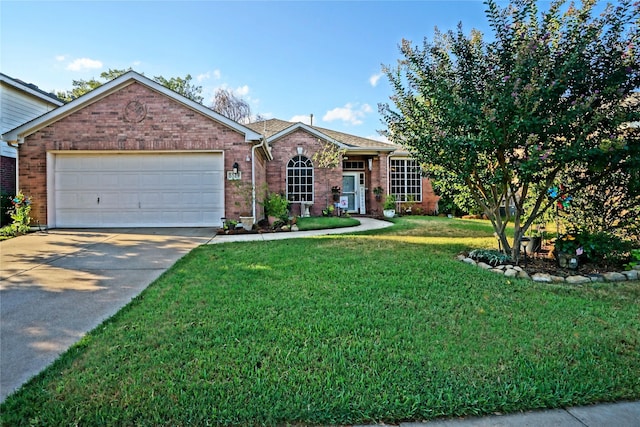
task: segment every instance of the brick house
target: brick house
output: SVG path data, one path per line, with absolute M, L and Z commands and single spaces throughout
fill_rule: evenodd
M 182 96 L 135 72 L 128 72 L 81 97 L 3 135 L 6 140 L 18 146 L 18 187 L 32 198 L 32 218 L 40 224 L 58 228 L 106 227 L 219 226 L 223 217 L 234 218 L 247 211 L 257 220 L 264 216 L 259 202 L 266 190 L 286 194 L 291 201 L 293 214 L 299 214 L 303 202 L 315 216 L 333 200 L 332 187 L 338 187 L 349 212 L 360 214 L 380 214 L 382 202 L 375 199 L 372 189 L 378 187 L 398 195 L 400 201 L 411 199 L 427 213 L 437 211 L 437 197 L 413 160 L 396 146 L 303 124 L 272 120 L 242 125 Z M 334 168 L 316 168 L 313 163 L 314 153 L 331 143 L 345 151 L 342 162 Z

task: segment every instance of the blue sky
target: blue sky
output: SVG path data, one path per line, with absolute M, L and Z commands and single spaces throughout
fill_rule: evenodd
M 432 38 L 436 26 L 441 30 L 453 29 L 462 21 L 466 33 L 473 28 L 489 33 L 482 0 L 450 1 L 289 1 L 285 2 L 265 1 L 111 1 L 107 2 L 91 1 L 46 2 L 1 0 L 0 5 L 0 71 L 11 77 L 35 84 L 47 91 L 70 90 L 73 80 L 99 78 L 100 73 L 109 69 L 131 68 L 148 76 L 183 77 L 190 74 L 203 89 L 204 105 L 210 105 L 216 89 L 222 87 L 229 89 L 249 101 L 254 112 L 269 118 L 307 122 L 309 114 L 313 113 L 315 125 L 366 137 L 378 138 L 376 131 L 384 127 L 377 110 L 378 103 L 387 102 L 391 91 L 386 79 L 381 73 L 381 64 L 394 65 L 400 57 L 398 46 L 403 37 L 419 44 L 426 37 Z

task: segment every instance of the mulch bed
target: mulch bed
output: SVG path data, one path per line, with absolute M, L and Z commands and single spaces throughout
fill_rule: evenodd
M 526 262 L 522 256 L 519 265 L 530 273 L 546 273 L 555 276 L 565 277 L 578 275 L 587 276 L 591 274 L 603 274 L 609 272 L 619 272 L 625 269 L 621 264 L 582 262 L 579 264 L 577 269 L 561 268 L 556 260 L 550 252 L 550 248 L 543 248 L 540 253 L 527 257 Z

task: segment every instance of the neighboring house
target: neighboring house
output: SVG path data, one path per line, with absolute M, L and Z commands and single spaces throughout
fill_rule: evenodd
M 414 161 L 392 145 L 308 125 L 274 120 L 241 125 L 135 72 L 128 72 L 79 98 L 6 133 L 3 138 L 19 146 L 19 188 L 32 199 L 31 217 L 38 223 L 52 227 L 104 227 L 219 226 L 223 217 L 236 218 L 246 210 L 258 219 L 264 217 L 260 203 L 245 204 L 242 187 L 255 189 L 256 202 L 261 201 L 265 190 L 284 193 L 292 201 L 294 214 L 300 214 L 301 203 L 309 204 L 311 215 L 319 215 L 333 199 L 331 187 L 341 187 L 340 196 L 346 197 L 348 211 L 361 214 L 380 214 L 382 202 L 375 199 L 372 190 L 378 186 L 399 196 L 399 201 L 411 199 L 427 213 L 436 212 L 438 198 Z M 313 162 L 314 154 L 324 148 L 327 143 L 347 150 L 343 162 L 333 169 L 318 168 Z
M 53 94 L 44 92 L 36 86 L 0 73 L 0 135 L 60 106 L 64 103 Z M 16 195 L 17 149 L 9 145 L 6 141 L 2 140 L 0 144 L 0 192 L 3 194 Z

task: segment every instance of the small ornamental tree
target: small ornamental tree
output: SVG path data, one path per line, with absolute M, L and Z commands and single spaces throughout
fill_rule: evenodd
M 491 41 L 484 41 L 481 33 L 475 30 L 465 36 L 461 24 L 456 32 L 436 32 L 432 42 L 425 39 L 421 48 L 403 39 L 400 49 L 403 57 L 395 68 L 384 67 L 393 90 L 392 105 L 379 105 L 391 141 L 405 146 L 423 163 L 434 180 L 442 170 L 456 175 L 490 219 L 505 251 L 518 259 L 521 238 L 534 221 L 557 201 L 548 195 L 548 188 L 557 185 L 562 173 L 576 178 L 563 186 L 570 195 L 582 188 L 599 183 L 610 174 L 628 167 L 640 157 L 640 146 L 637 129 L 630 132 L 626 124 L 639 120 L 638 104 L 628 101 L 640 86 L 639 43 L 639 5 L 626 0 L 607 6 L 601 14 L 594 13 L 595 0 L 584 0 L 580 9 L 561 0 L 551 2 L 548 9 L 540 14 L 534 0 L 515 0 L 505 8 L 499 8 L 494 0 L 488 0 L 486 13 L 493 32 Z M 515 215 L 501 217 L 500 208 L 509 197 L 515 199 Z M 514 239 L 508 240 L 505 230 L 510 219 L 514 224 Z M 525 217 L 524 202 L 530 200 L 530 210 Z

